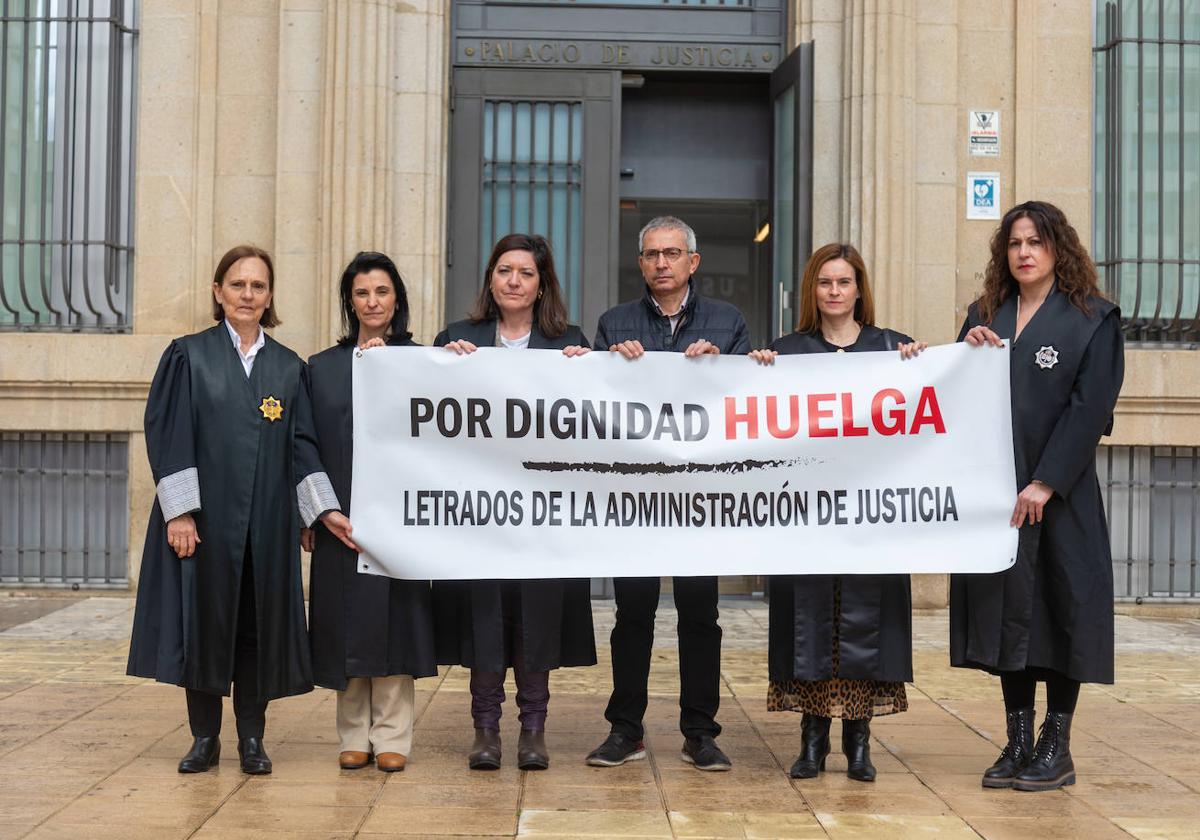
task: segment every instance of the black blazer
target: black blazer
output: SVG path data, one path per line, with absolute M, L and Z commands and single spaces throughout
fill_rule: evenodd
M 451 341 L 464 339 L 470 341 L 480 347 L 491 347 L 495 345 L 496 320 L 474 322 L 469 319 L 464 319 L 450 324 L 437 335 L 433 343 L 436 346 L 443 346 Z M 589 346 L 589 342 L 578 326 L 570 324 L 562 335 L 556 338 L 545 337 L 535 322 L 531 330 L 529 349 L 561 349 L 572 345 Z

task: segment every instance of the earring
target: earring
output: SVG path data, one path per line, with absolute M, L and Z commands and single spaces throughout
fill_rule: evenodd
M 542 289 L 538 291 L 537 298 L 538 300 L 542 299 L 543 293 Z

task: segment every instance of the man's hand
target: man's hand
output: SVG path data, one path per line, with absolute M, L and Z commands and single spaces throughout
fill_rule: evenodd
M 644 355 L 646 351 L 639 340 L 634 339 L 614 344 L 609 347 L 610 352 L 618 352 L 625 358 L 631 360 L 636 359 Z
M 684 356 L 689 358 L 693 358 L 705 355 L 720 355 L 720 348 L 705 339 L 698 339 L 685 349 Z
M 193 556 L 197 545 L 202 541 L 198 535 L 194 517 L 189 513 L 185 513 L 167 522 L 167 540 L 169 545 L 181 559 Z

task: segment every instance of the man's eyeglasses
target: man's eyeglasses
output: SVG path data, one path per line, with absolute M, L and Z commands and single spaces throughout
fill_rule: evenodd
M 666 258 L 669 262 L 673 262 L 677 260 L 683 255 L 691 251 L 678 248 L 667 248 L 665 249 L 648 249 L 644 250 L 640 253 L 640 257 L 645 260 L 653 263 L 657 261 L 660 255 Z

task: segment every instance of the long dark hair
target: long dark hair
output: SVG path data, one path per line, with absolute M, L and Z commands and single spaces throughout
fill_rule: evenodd
M 820 328 L 821 316 L 816 300 L 817 283 L 821 269 L 826 263 L 836 259 L 844 259 L 854 270 L 859 297 L 855 302 L 853 314 L 854 320 L 863 326 L 873 326 L 875 317 L 872 291 L 865 263 L 857 249 L 849 243 L 829 243 L 815 250 L 807 262 L 802 277 L 800 295 L 800 310 L 795 331 L 802 333 L 814 333 Z
M 568 326 L 568 317 L 548 242 L 542 236 L 527 234 L 509 234 L 498 241 L 492 250 L 483 277 L 483 284 L 474 306 L 469 315 L 470 320 L 475 323 L 500 319 L 500 311 L 491 292 L 490 279 L 501 256 L 508 251 L 521 250 L 530 252 L 533 256 L 539 275 L 539 292 L 534 304 L 533 319 L 542 335 L 548 338 L 556 338 L 564 334 Z
M 282 323 L 275 306 L 274 292 L 275 280 L 273 262 L 268 252 L 252 244 L 241 244 L 233 247 L 221 257 L 214 272 L 213 283 L 218 286 L 223 285 L 226 275 L 235 263 L 247 257 L 254 257 L 263 261 L 268 269 L 269 290 L 272 297 L 259 322 L 262 328 L 272 328 Z M 225 317 L 222 305 L 214 299 L 212 309 L 214 320 L 220 323 Z
M 1088 297 L 1092 295 L 1103 296 L 1099 289 L 1097 271 L 1094 263 L 1081 242 L 1077 232 L 1057 206 L 1041 201 L 1029 201 L 1012 207 L 1004 216 L 990 243 L 990 260 L 985 272 L 984 286 L 978 301 L 978 311 L 983 323 L 990 324 L 1003 302 L 1017 292 L 1018 285 L 1009 268 L 1008 257 L 1008 243 L 1013 225 L 1018 219 L 1027 218 L 1031 220 L 1039 236 L 1055 257 L 1054 272 L 1058 290 L 1068 295 L 1070 302 L 1085 314 L 1089 314 Z
M 376 269 L 382 270 L 390 277 L 396 296 L 396 306 L 389 328 L 387 343 L 402 343 L 410 339 L 409 324 L 410 311 L 405 286 L 396 266 L 389 257 L 379 252 L 363 251 L 354 256 L 343 272 L 339 287 L 343 332 L 337 343 L 341 346 L 357 344 L 360 330 L 360 322 L 353 306 L 353 286 L 356 277 Z

